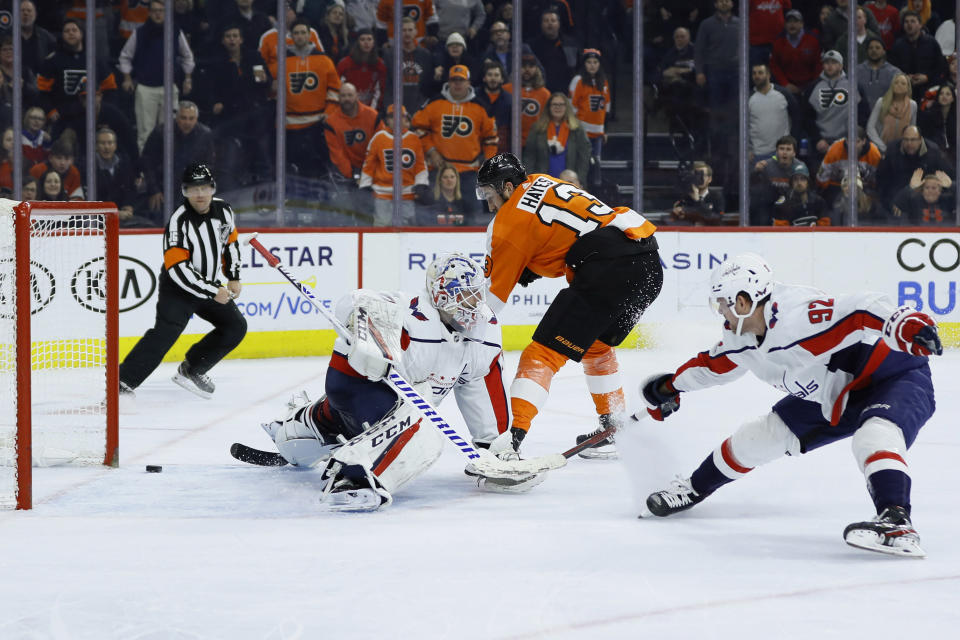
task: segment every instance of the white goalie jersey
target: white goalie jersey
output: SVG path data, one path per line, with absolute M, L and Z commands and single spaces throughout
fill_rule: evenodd
M 920 366 L 927 360 L 892 350 L 882 338 L 883 327 L 896 308 L 882 294 L 870 293 L 830 296 L 815 288 L 776 283 L 763 312 L 767 330 L 761 344 L 753 333 L 738 335 L 725 325 L 722 339 L 708 351 L 702 352 L 678 368 L 671 382 L 678 391 L 689 391 L 726 383 L 740 377 L 747 371 L 779 390 L 804 400 L 819 403 L 825 419 L 835 425 L 845 409 L 849 391 L 861 388 L 873 379 L 882 379 L 889 371 Z
M 453 390 L 460 410 L 475 442 L 488 443 L 508 428 L 509 414 L 506 392 L 502 380 L 502 351 L 499 328 L 495 316 L 468 336 L 449 328 L 443 323 L 437 310 L 430 304 L 428 294 L 423 291 L 417 295 L 400 292 L 382 293 L 368 292 L 396 302 L 395 312 L 402 327 L 399 340 L 402 352 L 397 366 L 398 372 L 436 407 Z M 335 314 L 346 326 L 352 323 L 356 297 L 355 293 L 338 300 Z M 334 345 L 335 359 L 339 354 L 341 367 L 351 348 L 346 341 L 338 337 Z M 372 315 L 374 325 L 378 320 Z

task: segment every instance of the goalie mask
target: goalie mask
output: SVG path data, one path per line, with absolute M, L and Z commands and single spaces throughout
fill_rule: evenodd
M 737 335 L 741 334 L 743 321 L 754 312 L 759 302 L 771 294 L 773 286 L 773 275 L 772 270 L 765 260 L 757 254 L 747 253 L 727 259 L 716 268 L 711 275 L 710 306 L 719 313 L 721 304 L 725 304 L 738 321 L 735 331 Z M 738 314 L 735 309 L 736 297 L 741 292 L 745 293 L 751 298 L 751 308 L 744 314 Z
M 482 267 L 464 254 L 455 253 L 438 256 L 426 269 L 426 287 L 432 304 L 439 312 L 444 322 L 461 332 L 468 332 L 487 322 L 488 315 L 485 302 L 486 285 Z

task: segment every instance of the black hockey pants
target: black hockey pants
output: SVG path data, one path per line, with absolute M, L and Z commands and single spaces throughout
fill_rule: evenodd
M 174 284 L 165 271 L 160 274 L 155 323 L 136 344 L 119 367 L 119 379 L 132 388 L 138 387 L 156 368 L 183 332 L 191 316 L 195 314 L 214 325 L 214 329 L 188 350 L 186 359 L 194 373 L 205 374 L 239 344 L 245 335 L 247 326 L 246 320 L 232 300 L 225 304 L 221 304 L 211 299 L 195 297 Z

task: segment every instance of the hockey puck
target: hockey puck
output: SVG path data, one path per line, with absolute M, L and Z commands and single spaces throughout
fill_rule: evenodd
M 158 465 L 146 465 L 146 469 L 145 467 L 146 472 L 151 473 L 158 473 L 162 472 L 162 466 Z

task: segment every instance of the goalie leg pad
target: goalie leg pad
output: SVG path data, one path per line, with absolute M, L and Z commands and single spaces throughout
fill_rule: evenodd
M 311 468 L 328 459 L 331 454 L 339 445 L 336 441 L 330 441 L 321 434 L 312 418 L 314 406 L 324 403 L 325 396 L 315 403 L 299 403 L 298 400 L 307 400 L 304 393 L 302 397 L 294 396 L 288 404 L 289 410 L 287 417 L 281 421 L 275 421 L 262 425 L 265 431 L 273 438 L 279 452 L 292 466 Z
M 415 407 L 400 399 L 392 411 L 375 424 L 337 450 L 332 458 L 345 465 L 358 465 L 370 473 L 375 479 L 377 484 L 392 494 L 432 465 L 441 454 L 444 440 L 438 430 L 424 421 Z

